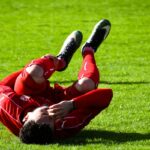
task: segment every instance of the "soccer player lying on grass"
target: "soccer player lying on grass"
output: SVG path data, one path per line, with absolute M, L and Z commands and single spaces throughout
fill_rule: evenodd
M 104 19 L 97 23 L 91 35 L 87 41 L 84 45 L 82 49 L 83 62 L 78 76 L 78 80 L 70 86 L 65 88 L 60 86 L 56 83 L 54 87 L 50 87 L 48 79 L 55 71 L 63 71 L 68 65 L 74 53 L 79 46 L 82 40 L 82 33 L 79 31 L 75 31 L 66 39 L 60 52 L 57 57 L 49 55 L 44 56 L 41 58 L 32 61 L 21 70 L 12 74 L 5 78 L 0 82 L 0 121 L 15 135 L 20 137 L 21 141 L 25 143 L 31 143 L 44 144 L 52 142 L 55 139 L 59 139 L 69 137 L 74 135 L 87 125 L 93 118 L 108 106 L 112 98 L 112 90 L 108 88 L 103 88 L 97 89 L 99 81 L 99 72 L 95 61 L 94 54 L 99 46 L 102 42 L 107 36 L 110 30 L 110 25 L 109 21 Z

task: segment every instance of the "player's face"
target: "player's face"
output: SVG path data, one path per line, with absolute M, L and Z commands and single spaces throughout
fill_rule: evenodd
M 41 106 L 43 107 L 39 107 L 34 110 L 34 111 L 27 113 L 28 114 L 24 117 L 23 122 L 27 123 L 27 122 L 32 120 L 33 121 L 40 124 L 40 123 L 44 123 L 50 125 L 50 126 L 53 130 L 54 123 L 53 118 L 49 116 L 51 115 L 48 114 L 48 108 L 50 107 L 46 106 Z

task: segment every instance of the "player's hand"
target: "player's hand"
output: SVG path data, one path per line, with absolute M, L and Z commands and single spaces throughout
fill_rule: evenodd
M 56 119 L 65 117 L 67 114 L 73 110 L 73 101 L 62 101 L 49 107 L 48 111 L 49 115 L 53 115 L 53 119 L 54 117 Z

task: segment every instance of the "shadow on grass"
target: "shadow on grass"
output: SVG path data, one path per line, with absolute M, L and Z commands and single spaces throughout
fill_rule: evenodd
M 132 133 L 116 132 L 111 131 L 95 130 L 83 130 L 81 133 L 74 137 L 63 141 L 60 141 L 59 144 L 64 145 L 68 144 L 71 145 L 79 145 L 99 143 L 106 144 L 106 145 L 115 143 L 118 144 L 124 143 L 126 142 L 130 142 L 146 140 L 150 139 L 150 133 L 143 134 L 139 133 Z
M 150 84 L 150 82 L 146 81 L 122 81 L 112 82 L 106 81 L 102 81 L 99 83 L 108 84 Z
M 115 82 L 111 81 L 100 81 L 99 84 L 127 84 L 125 85 L 129 84 L 127 85 L 136 84 L 150 84 L 150 82 L 146 81 L 113 81 Z M 71 84 L 77 81 L 75 80 L 65 80 L 63 81 L 51 81 L 51 83 L 55 83 L 64 84 Z

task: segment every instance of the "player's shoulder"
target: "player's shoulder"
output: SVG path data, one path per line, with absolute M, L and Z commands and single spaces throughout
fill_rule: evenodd
M 11 87 L 3 85 L 0 84 L 0 93 L 3 93 L 14 92 Z

